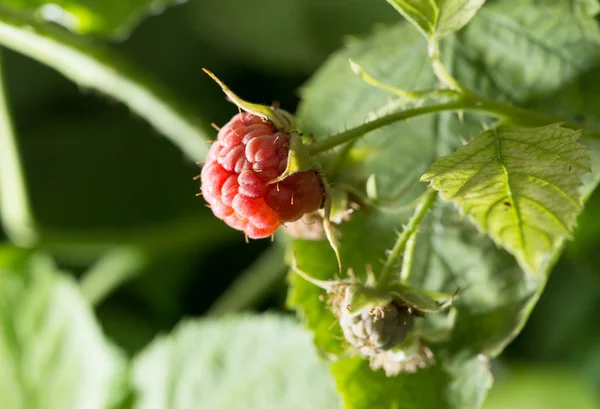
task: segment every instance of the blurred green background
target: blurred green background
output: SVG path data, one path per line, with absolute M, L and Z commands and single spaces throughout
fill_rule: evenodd
M 96 312 L 107 335 L 132 354 L 141 349 L 159 332 L 168 332 L 183 316 L 201 316 L 232 282 L 272 244 L 266 239 L 245 244 L 243 234 L 235 232 L 214 218 L 200 197 L 196 197 L 198 166 L 124 106 L 75 85 L 47 67 L 11 51 L 4 51 L 5 82 L 32 196 L 33 211 L 47 233 L 47 243 L 64 267 L 80 275 L 112 246 L 146 243 L 158 247 L 168 244 L 168 251 L 149 252 L 145 268 L 99 303 Z M 283 108 L 293 112 L 298 101 L 297 90 L 331 53 L 351 37 L 370 33 L 376 25 L 396 23 L 401 17 L 381 0 L 256 0 L 251 5 L 241 0 L 192 0 L 143 21 L 128 39 L 110 45 L 192 104 L 201 119 L 223 125 L 237 110 L 200 68 L 209 68 L 246 100 L 264 103 L 280 100 Z M 488 408 L 600 408 L 600 271 L 600 192 L 592 198 L 579 222 L 577 234 L 551 275 L 547 288 L 523 332 L 494 364 L 497 386 L 491 393 Z M 285 284 L 283 270 L 279 284 L 253 306 L 256 310 L 285 309 Z

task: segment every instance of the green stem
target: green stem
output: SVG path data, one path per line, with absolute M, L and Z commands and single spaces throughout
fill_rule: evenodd
M 308 150 L 313 155 L 327 151 L 348 142 L 361 137 L 372 131 L 397 122 L 428 114 L 457 110 L 468 110 L 482 112 L 502 119 L 508 123 L 525 126 L 540 126 L 558 122 L 564 122 L 564 126 L 573 129 L 581 129 L 586 128 L 575 123 L 566 122 L 563 119 L 534 112 L 489 99 L 475 94 L 468 93 L 462 95 L 453 101 L 423 106 L 393 113 L 363 124 L 343 132 L 331 136 L 319 142 L 309 145 Z
M 465 93 L 465 94 L 470 92 L 461 85 L 447 70 L 441 60 L 440 56 L 439 47 L 439 43 L 437 39 L 432 38 L 429 42 L 428 51 L 429 56 L 431 61 L 433 70 L 435 74 L 439 81 L 446 86 L 461 93 Z
M 0 55 L 0 216 L 4 230 L 9 239 L 18 246 L 31 247 L 37 243 L 38 237 L 27 191 L 27 185 L 19 150 L 18 142 L 12 126 L 2 73 L 2 63 Z
M 400 274 L 400 282 L 403 284 L 408 285 L 412 271 L 412 267 L 414 256 L 415 249 L 416 245 L 417 232 L 415 231 L 409 238 L 406 244 L 403 256 L 402 267 Z
M 221 316 L 227 313 L 235 312 L 247 309 L 254 305 L 279 282 L 283 282 L 286 271 L 286 265 L 284 261 L 284 249 L 282 245 L 275 243 L 261 255 L 257 261 L 244 271 L 241 274 L 214 303 L 207 312 L 208 315 L 215 317 Z
M 211 139 L 207 131 L 208 125 L 201 122 L 193 109 L 177 99 L 158 83 L 124 61 L 108 49 L 92 44 L 85 39 L 71 34 L 64 30 L 14 12 L 5 7 L 0 6 L 0 44 L 25 55 L 51 67 L 81 86 L 96 89 L 119 100 L 128 106 L 162 133 L 192 159 L 201 160 L 209 149 L 204 140 Z
M 85 274 L 80 283 L 81 292 L 91 305 L 97 305 L 105 299 L 111 292 L 122 284 L 138 275 L 148 264 L 150 258 L 148 254 L 141 249 L 132 246 L 117 248 L 108 252 L 94 265 Z
M 80 283 L 84 296 L 94 305 L 99 303 L 118 287 L 142 273 L 148 265 L 173 254 L 184 254 L 199 248 L 205 248 L 229 241 L 237 232 L 231 229 L 222 229 L 218 218 L 188 219 L 127 234 L 123 234 L 117 239 L 113 233 L 91 237 L 84 237 L 80 235 L 52 235 L 49 242 L 44 242 L 50 237 L 42 235 L 42 248 L 50 251 L 75 264 L 89 263 L 90 259 L 98 259 L 98 255 L 103 254 L 100 258 L 82 277 Z
M 378 278 L 377 288 L 381 289 L 385 288 L 394 277 L 396 270 L 395 268 L 398 260 L 403 253 L 410 238 L 416 231 L 420 223 L 426 214 L 433 205 L 437 196 L 437 191 L 428 188 L 428 191 L 424 194 L 413 215 L 406 225 L 396 241 L 388 257 Z

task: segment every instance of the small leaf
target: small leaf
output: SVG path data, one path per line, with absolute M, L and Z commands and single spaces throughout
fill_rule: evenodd
M 29 257 L 27 253 L 10 248 L 0 248 L 0 361 L 0 395 L 3 408 L 18 409 L 42 408 L 49 409 L 106 409 L 119 402 L 123 396 L 125 381 L 125 364 L 123 356 L 105 340 L 91 310 L 79 292 L 78 285 L 69 278 L 56 272 L 49 259 L 39 256 Z
M 288 157 L 287 166 L 284 172 L 278 177 L 268 182 L 268 184 L 273 184 L 281 181 L 294 173 L 311 170 L 315 170 L 319 169 L 319 165 L 309 153 L 306 148 L 302 143 L 302 137 L 295 131 L 289 131 L 290 139 L 290 147 Z
M 498 243 L 514 255 L 523 269 L 533 275 L 541 271 L 565 238 L 570 236 L 582 207 L 578 189 L 582 184 L 581 177 L 591 171 L 587 148 L 576 141 L 581 133 L 554 125 L 528 129 L 501 128 L 485 132 L 452 154 L 438 159 L 420 180 L 431 181 L 431 186 L 439 191 L 444 199 L 454 201 L 464 215 L 470 215 L 480 230 L 487 233 Z
M 434 38 L 441 39 L 459 30 L 466 25 L 479 9 L 484 4 L 485 0 L 386 0 L 422 32 L 426 38 Z
M 192 320 L 179 325 L 171 335 L 157 339 L 135 359 L 133 371 L 134 383 L 138 398 L 135 409 L 194 409 L 198 408 L 241 409 L 298 408 L 335 409 L 341 406 L 325 363 L 318 358 L 309 334 L 291 318 L 273 315 L 246 316 L 229 316 L 216 320 Z

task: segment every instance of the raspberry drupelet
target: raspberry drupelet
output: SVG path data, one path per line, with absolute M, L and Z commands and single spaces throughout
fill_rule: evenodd
M 290 135 L 275 128 L 272 123 L 250 113 L 240 113 L 232 118 L 219 132 L 217 139 L 210 148 L 205 164 L 201 172 L 201 189 L 204 197 L 217 217 L 233 228 L 243 231 L 249 238 L 257 239 L 271 236 L 282 223 L 298 220 L 305 214 L 319 210 L 323 201 L 323 187 L 319 175 L 314 171 L 297 172 L 276 183 L 268 184 L 286 171 L 290 146 Z

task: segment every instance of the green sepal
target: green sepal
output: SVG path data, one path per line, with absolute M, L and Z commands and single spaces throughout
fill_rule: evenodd
M 268 120 L 279 130 L 284 131 L 290 131 L 294 129 L 295 125 L 293 117 L 291 114 L 283 110 L 264 105 L 251 103 L 244 100 L 231 91 L 226 85 L 211 72 L 203 67 L 203 71 L 207 74 L 221 87 L 223 91 L 231 101 L 242 110 Z
M 321 181 L 324 189 L 325 198 L 324 205 L 324 212 L 323 225 L 327 239 L 329 243 L 335 254 L 338 265 L 338 271 L 341 275 L 342 270 L 342 266 L 340 250 L 339 244 L 335 236 L 331 221 L 332 203 L 332 190 L 330 186 L 323 177 Z
M 336 224 L 340 224 L 347 216 L 349 212 L 349 199 L 347 190 L 339 186 L 335 186 L 330 189 L 331 205 L 330 220 Z
M 422 312 L 438 312 L 450 306 L 455 296 L 452 294 L 428 291 L 407 286 L 398 282 L 395 282 L 386 287 L 389 292 L 395 299 L 400 301 L 413 308 Z
M 268 182 L 268 184 L 273 184 L 281 181 L 291 175 L 300 172 L 319 169 L 319 165 L 310 154 L 303 143 L 301 135 L 297 131 L 289 130 L 290 141 L 290 145 L 286 170 L 278 177 Z
M 383 307 L 389 304 L 393 299 L 391 295 L 382 292 L 365 286 L 360 284 L 351 284 L 346 290 L 345 296 L 342 307 L 351 315 L 355 315 L 359 314 L 366 309 L 372 309 L 378 307 Z
M 379 196 L 377 188 L 376 176 L 375 174 L 371 174 L 368 178 L 366 184 L 366 191 L 367 197 L 371 202 L 375 204 L 379 204 Z

